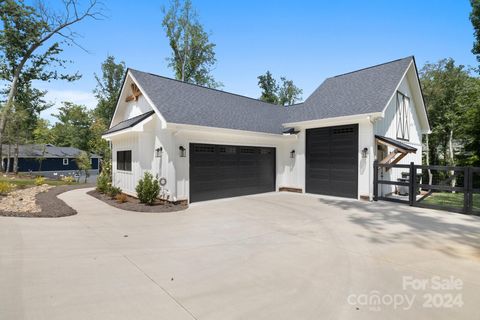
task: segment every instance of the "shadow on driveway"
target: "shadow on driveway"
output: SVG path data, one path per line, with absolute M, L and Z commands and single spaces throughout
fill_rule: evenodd
M 438 250 L 445 254 L 457 257 L 466 255 L 462 248 L 467 248 L 468 256 L 473 254 L 474 258 L 480 260 L 480 217 L 433 210 L 416 208 L 405 205 L 388 202 L 381 202 L 375 203 L 337 199 L 318 198 L 321 203 L 343 209 L 352 223 L 359 225 L 366 229 L 369 235 L 367 237 L 370 242 L 388 244 L 407 242 L 411 243 L 420 248 Z

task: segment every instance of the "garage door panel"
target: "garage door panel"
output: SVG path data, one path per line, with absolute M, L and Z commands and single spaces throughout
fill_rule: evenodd
M 358 172 L 358 125 L 354 125 L 320 128 L 307 130 L 306 137 L 306 191 L 312 193 L 357 198 Z
M 204 144 L 190 144 L 190 202 L 220 198 L 238 196 L 271 191 L 275 191 L 275 149 L 245 146 L 212 145 Z

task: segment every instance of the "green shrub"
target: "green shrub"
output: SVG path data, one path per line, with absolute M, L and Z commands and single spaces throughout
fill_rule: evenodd
M 101 193 L 105 193 L 107 192 L 110 185 L 110 181 L 109 176 L 105 175 L 102 172 L 97 178 L 97 188 L 96 186 L 97 191 Z
M 73 176 L 65 176 L 61 179 L 65 184 L 69 185 L 73 184 L 76 180 L 75 179 Z
M 37 176 L 35 179 L 35 184 L 36 186 L 40 186 L 44 184 L 45 182 L 45 178 L 41 176 Z
M 8 182 L 2 181 L 0 183 L 0 194 L 5 195 L 12 191 L 16 188 L 16 185 Z
M 122 192 L 121 188 L 117 187 L 116 187 L 109 185 L 106 191 L 106 195 L 107 195 L 112 199 L 114 199 L 117 195 L 122 193 Z
M 135 189 L 137 193 L 138 198 L 140 202 L 145 204 L 152 205 L 159 194 L 160 190 L 160 185 L 158 179 L 153 177 L 151 173 L 145 171 L 143 178 L 139 180 L 139 181 Z

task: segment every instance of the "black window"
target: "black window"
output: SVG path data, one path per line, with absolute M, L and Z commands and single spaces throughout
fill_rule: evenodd
M 396 112 L 397 112 L 396 116 L 397 134 L 396 134 L 398 139 L 409 140 L 409 133 L 410 125 L 408 116 L 409 112 L 410 99 L 405 95 L 400 92 L 397 92 L 397 107 Z
M 117 151 L 117 170 L 131 171 L 132 165 L 131 167 L 132 158 L 131 154 L 131 150 L 126 150 L 128 151 Z

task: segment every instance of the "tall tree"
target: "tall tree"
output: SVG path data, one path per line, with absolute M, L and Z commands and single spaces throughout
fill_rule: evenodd
M 101 16 L 101 12 L 95 11 L 97 6 L 96 0 L 91 0 L 84 10 L 79 7 L 76 0 L 64 1 L 64 11 L 60 13 L 49 10 L 43 2 L 39 2 L 35 7 L 27 5 L 23 0 L 5 0 L 0 2 L 0 19 L 2 23 L 2 29 L 0 33 L 0 77 L 8 82 L 8 92 L 6 101 L 1 110 L 0 117 L 0 142 L 15 100 L 20 82 L 28 83 L 34 80 L 48 81 L 54 79 L 61 79 L 72 81 L 80 78 L 78 73 L 72 75 L 59 73 L 55 67 L 63 67 L 67 61 L 58 57 L 62 50 L 60 43 L 56 39 L 61 39 L 65 42 L 76 44 L 75 38 L 76 34 L 70 29 L 73 25 L 87 18 L 97 19 Z
M 300 100 L 303 90 L 299 88 L 294 84 L 292 80 L 289 80 L 285 77 L 280 77 L 281 85 L 278 85 L 277 82 L 268 69 L 265 74 L 257 77 L 258 81 L 258 84 L 262 91 L 260 98 L 260 100 L 271 103 L 280 105 L 285 106 L 291 105 Z
M 285 106 L 292 105 L 296 103 L 298 101 L 302 99 L 301 94 L 302 96 L 303 90 L 299 88 L 295 85 L 294 84 L 292 80 L 287 80 L 285 77 L 281 77 L 281 80 L 282 84 L 279 89 L 278 94 L 278 104 Z
M 433 164 L 456 165 L 456 146 L 465 138 L 465 125 L 467 121 L 465 117 L 470 106 L 462 102 L 465 92 L 464 87 L 470 77 L 469 72 L 463 65 L 455 65 L 455 61 L 449 57 L 434 64 L 426 64 L 422 69 L 420 73 L 421 83 L 430 121 L 432 125 L 432 132 L 429 136 L 429 157 Z
M 92 124 L 92 116 L 85 106 L 76 104 L 69 102 L 63 102 L 63 106 L 59 108 L 58 113 L 54 115 L 59 121 L 52 127 L 52 135 L 55 137 L 54 144 L 60 146 L 70 146 L 78 148 L 85 151 L 90 151 L 89 144 L 92 138 L 92 134 L 90 129 Z
M 470 19 L 474 29 L 474 33 L 475 39 L 472 50 L 472 53 L 476 55 L 478 61 L 480 62 L 480 0 L 470 0 L 472 8 L 472 10 L 470 14 Z
M 216 61 L 214 48 L 215 44 L 210 42 L 208 34 L 204 30 L 198 19 L 198 15 L 192 4 L 191 0 L 186 0 L 182 2 L 179 0 L 172 0 L 168 9 L 163 6 L 162 10 L 164 17 L 162 23 L 172 51 L 172 56 L 168 59 L 169 65 L 175 73 L 176 79 L 186 82 L 215 88 L 221 86 L 221 83 L 215 81 L 211 73 Z
M 278 103 L 278 98 L 277 93 L 279 88 L 275 80 L 269 70 L 263 75 L 261 75 L 257 77 L 258 81 L 258 84 L 262 91 L 260 98 L 260 100 L 271 103 L 276 104 Z
M 126 68 L 125 63 L 122 61 L 118 63 L 115 62 L 115 56 L 109 55 L 101 66 L 101 77 L 95 74 L 95 78 L 97 82 L 97 86 L 94 90 L 94 94 L 98 101 L 97 105 L 94 111 L 95 115 L 101 119 L 104 124 L 109 124 L 113 116 L 115 109 L 118 96 L 121 90 L 122 82 Z

